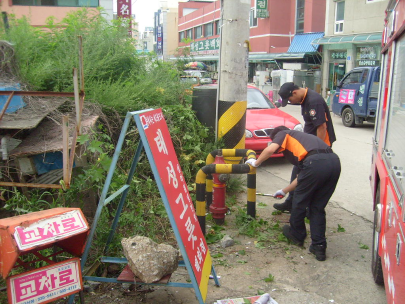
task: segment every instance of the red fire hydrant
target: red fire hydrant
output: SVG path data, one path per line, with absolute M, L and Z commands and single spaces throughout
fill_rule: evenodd
M 227 209 L 225 205 L 226 189 L 226 182 L 229 178 L 229 174 L 212 174 L 213 178 L 213 196 L 212 203 L 209 208 L 215 222 L 220 225 L 224 223 L 225 216 Z M 222 155 L 222 153 L 218 153 L 215 158 L 214 164 L 226 164 Z

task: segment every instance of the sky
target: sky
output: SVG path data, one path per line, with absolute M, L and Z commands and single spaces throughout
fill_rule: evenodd
M 138 28 L 139 32 L 143 32 L 146 27 L 154 27 L 154 14 L 160 7 L 161 9 L 161 4 L 162 0 L 136 0 L 132 0 L 132 14 L 135 14 L 135 20 L 138 24 Z M 177 2 L 185 2 L 188 0 L 164 0 L 162 1 L 167 3 L 169 7 L 177 7 Z M 113 0 L 113 10 L 115 14 L 117 11 L 117 0 Z
M 138 24 L 138 28 L 139 32 L 143 32 L 146 26 L 147 27 L 153 27 L 154 25 L 154 14 L 160 7 L 160 0 L 132 0 L 132 13 L 135 14 L 135 20 Z

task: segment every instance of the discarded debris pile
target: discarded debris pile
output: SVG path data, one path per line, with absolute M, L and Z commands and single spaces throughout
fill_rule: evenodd
M 0 81 L 0 154 L 2 163 L 0 174 L 0 186 L 13 186 L 51 188 L 58 188 L 62 187 L 58 182 L 63 179 L 65 185 L 69 186 L 73 166 L 85 166 L 86 160 L 80 158 L 80 149 L 76 149 L 77 135 L 89 133 L 102 113 L 97 105 L 89 103 L 84 104 L 84 91 L 66 92 L 49 92 L 27 91 L 25 86 L 20 84 L 13 72 L 15 68 L 12 62 L 14 54 L 12 46 L 0 40 L 0 70 L 1 74 Z M 79 88 L 77 74 L 72 78 L 76 88 Z
M 15 113 L 5 114 L 0 123 L 0 132 L 2 137 L 0 149 L 2 153 L 2 161 L 7 164 L 3 166 L 2 179 L 6 181 L 27 183 L 31 182 L 49 184 L 59 181 L 62 176 L 62 165 L 64 143 L 63 140 L 63 116 L 68 116 L 69 125 L 67 129 L 68 146 L 72 147 L 76 124 L 76 120 L 74 111 L 74 104 L 72 100 L 68 98 L 48 97 L 42 98 L 30 96 L 24 96 L 24 107 L 19 109 Z M 83 109 L 81 121 L 81 132 L 84 134 L 89 133 L 99 117 L 96 107 Z M 85 164 L 80 162 L 80 153 L 76 153 L 75 165 Z M 48 173 L 47 178 L 41 181 L 40 175 Z

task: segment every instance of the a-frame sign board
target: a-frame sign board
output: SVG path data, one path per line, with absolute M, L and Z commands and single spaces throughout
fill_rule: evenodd
M 183 283 L 169 282 L 164 286 L 185 287 L 194 288 L 196 296 L 200 304 L 205 303 L 207 293 L 209 277 L 212 273 L 216 285 L 219 286 L 219 282 L 213 266 L 209 250 L 197 218 L 193 204 L 176 155 L 168 128 L 161 109 L 149 109 L 147 110 L 127 113 L 101 196 L 81 262 L 82 270 L 85 265 L 92 242 L 97 223 L 103 207 L 116 197 L 121 196 L 117 210 L 106 245 L 105 252 L 107 254 L 109 245 L 113 238 L 120 214 L 123 208 L 130 185 L 134 175 L 139 158 L 143 149 L 146 153 L 178 244 L 181 253 L 184 260 L 184 265 L 187 269 L 192 283 Z M 128 128 L 132 119 L 134 119 L 141 138 L 129 172 L 126 184 L 107 198 L 107 195 L 125 137 Z M 118 279 L 84 276 L 84 280 L 121 283 Z M 101 262 L 125 263 L 128 261 L 124 258 L 102 257 Z M 73 297 L 70 297 L 69 303 L 73 303 Z M 149 285 L 163 285 L 153 283 Z

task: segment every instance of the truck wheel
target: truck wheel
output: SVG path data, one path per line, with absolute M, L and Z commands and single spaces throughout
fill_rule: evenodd
M 352 109 L 350 108 L 345 108 L 342 113 L 342 121 L 344 125 L 344 126 L 349 127 L 354 127 L 355 125 L 355 117 Z
M 376 196 L 376 208 L 374 214 L 373 236 L 372 259 L 372 263 L 371 265 L 373 278 L 376 284 L 382 285 L 384 284 L 384 280 L 382 267 L 381 258 L 379 254 L 379 238 L 380 234 L 376 229 L 377 221 L 379 221 L 377 206 L 380 205 L 380 186 L 378 185 Z

